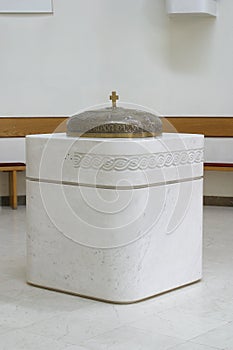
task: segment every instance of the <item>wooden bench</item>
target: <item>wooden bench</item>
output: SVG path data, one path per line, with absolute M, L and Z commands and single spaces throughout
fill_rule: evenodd
M 61 132 L 65 130 L 66 121 L 67 117 L 0 117 L 0 138 L 23 138 L 29 134 L 37 134 L 57 132 Z M 25 171 L 26 167 L 25 163 L 13 162 L 4 163 L 6 162 L 0 164 L 0 172 L 9 172 L 9 188 L 10 204 L 13 209 L 17 209 L 17 171 Z
M 25 171 L 26 167 L 27 166 L 23 163 L 0 163 L 0 172 L 8 172 L 9 174 L 9 184 L 10 204 L 12 208 L 13 209 L 17 209 L 17 171 Z
M 206 137 L 233 137 L 233 117 L 180 117 L 175 116 L 171 117 L 166 117 L 162 118 L 163 126 L 163 130 L 166 132 L 194 133 L 202 134 Z M 58 117 L 0 117 L 0 137 L 24 137 L 30 134 L 37 134 L 59 132 L 64 132 L 66 129 L 66 125 L 67 117 Z M 0 171 L 9 171 L 11 198 L 12 207 L 17 208 L 17 200 L 16 193 L 17 189 L 16 174 L 17 171 L 25 170 L 25 164 L 20 164 L 16 163 L 9 165 L 9 167 L 1 166 Z M 204 169 L 208 171 L 233 171 L 233 164 L 229 163 L 204 163 Z
M 233 171 L 233 164 L 231 163 L 206 163 L 208 162 L 204 163 L 204 169 L 210 171 Z
M 207 138 L 209 137 L 214 138 L 221 137 L 225 138 L 229 137 L 233 138 L 233 117 L 169 117 L 164 119 L 163 123 L 164 125 L 164 129 L 168 132 L 194 133 L 203 134 Z M 209 171 L 233 171 L 233 163 L 205 162 L 204 165 L 204 170 Z

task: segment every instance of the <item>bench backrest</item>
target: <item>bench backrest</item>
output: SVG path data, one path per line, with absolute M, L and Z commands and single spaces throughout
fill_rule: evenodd
M 164 131 L 169 132 L 194 133 L 204 134 L 207 137 L 233 137 L 233 117 L 164 117 L 162 119 L 164 127 Z M 0 137 L 24 137 L 29 134 L 39 134 L 57 132 L 65 132 L 67 117 L 0 117 Z
M 207 137 L 206 142 L 205 162 L 227 163 L 233 163 L 233 154 L 232 150 L 233 140 L 233 117 L 167 117 L 162 118 L 163 124 L 163 130 L 167 132 L 194 133 L 204 134 Z M 2 117 L 0 120 L 0 144 L 2 152 L 0 152 L 0 161 L 21 161 L 25 162 L 25 154 L 24 150 L 25 146 L 23 138 L 27 135 L 32 134 L 37 134 L 59 132 L 64 132 L 66 129 L 66 125 L 67 117 Z M 9 147 L 13 140 L 16 148 Z M 4 148 L 9 151 L 4 152 Z M 19 145 L 20 141 L 22 145 Z

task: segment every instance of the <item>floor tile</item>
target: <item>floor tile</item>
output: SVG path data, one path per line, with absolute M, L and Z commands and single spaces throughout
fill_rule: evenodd
M 5 282 L 3 282 L 0 288 L 0 301 L 2 297 L 6 297 L 11 298 L 12 302 L 13 303 L 21 307 L 32 308 L 36 311 L 41 312 L 52 312 L 52 314 L 68 311 L 73 311 L 83 306 L 91 304 L 91 302 L 86 299 L 71 295 L 52 291 L 50 290 L 35 287 L 27 284 L 25 280 L 19 280 L 8 280 Z
M 0 325 L 0 336 L 5 333 L 7 333 L 15 329 L 6 326 Z
M 131 323 L 131 325 L 140 329 L 148 330 L 152 332 L 155 331 L 165 335 L 177 337 L 182 339 L 187 340 L 206 332 L 219 326 L 226 324 L 227 322 L 221 320 L 217 320 L 205 317 L 196 316 L 195 314 L 189 313 L 181 309 L 180 310 L 174 309 L 169 309 L 169 310 L 161 312 L 156 315 L 151 316 L 147 317 L 135 322 Z
M 200 336 L 193 339 L 192 338 L 192 342 L 205 345 L 219 347 L 220 349 L 229 350 L 233 350 L 233 322 L 231 322 L 231 323 L 208 332 Z
M 49 319 L 42 322 L 38 322 L 31 326 L 27 327 L 27 331 L 32 333 L 39 334 L 51 337 L 54 339 L 61 339 L 65 342 L 73 344 L 78 344 L 83 341 L 116 328 L 120 327 L 122 323 L 117 314 L 112 312 L 108 304 L 100 303 L 92 303 L 88 306 L 84 307 L 76 311 L 65 313 Z
M 88 305 L 84 299 L 78 298 L 70 300 L 68 296 L 66 300 L 65 300 L 56 295 L 54 297 L 50 296 L 43 300 L 40 296 L 35 297 L 34 300 L 8 298 L 5 301 L 1 302 L 3 297 L 0 297 L 0 325 L 11 327 L 24 327 L 53 317 L 58 314 L 60 317 L 68 311 L 77 310 Z
M 58 342 L 42 336 L 29 334 L 23 330 L 15 330 L 1 335 L 1 350 L 46 350 L 44 349 L 53 350 L 63 350 L 67 349 L 68 345 L 60 341 Z
M 131 327 L 127 326 L 122 327 L 93 338 L 85 343 L 84 341 L 84 346 L 91 350 L 126 350 L 130 349 L 137 350 L 165 350 L 177 344 L 183 343 L 183 340 L 173 337 L 166 336 L 155 332 L 148 332 Z
M 0 295 L 2 295 L 14 298 L 22 298 L 33 293 L 36 294 L 37 291 L 32 288 L 34 287 L 29 286 L 26 282 L 26 274 L 24 273 L 25 267 L 24 265 L 23 270 L 24 271 L 21 271 L 22 274 L 17 279 L 15 275 L 14 277 L 16 278 L 9 279 L 1 284 L 0 291 Z
M 160 311 L 164 310 L 165 306 L 165 303 L 162 298 L 157 297 L 147 300 L 142 303 L 138 303 L 126 305 L 113 305 L 109 304 L 108 307 L 111 314 L 116 315 L 120 322 L 124 323 L 128 323 L 145 317 L 151 315 L 158 313 Z M 167 308 L 169 308 L 171 304 L 169 302 L 169 305 L 167 305 Z
M 85 347 L 77 345 L 73 345 L 72 346 L 68 346 L 68 347 L 64 349 L 66 350 L 90 350 Z M 96 350 L 98 350 L 97 348 Z
M 227 302 L 222 300 L 215 297 L 212 297 L 208 298 L 190 299 L 188 302 L 185 298 L 183 303 L 181 303 L 179 307 L 176 307 L 172 309 L 174 310 L 183 310 L 199 317 L 203 317 L 222 320 L 228 322 L 233 321 L 233 301 L 229 301 Z M 233 289 L 232 291 L 232 296 L 233 294 Z
M 14 301 L 10 301 L 5 304 L 0 306 L 0 325 L 2 325 L 15 328 L 16 327 L 24 327 L 26 326 L 45 319 L 53 317 L 53 313 L 46 312 L 38 310 L 37 308 L 33 306 L 34 305 L 28 307 L 19 305 Z
M 206 345 L 195 344 L 191 342 L 185 342 L 185 343 L 171 348 L 168 350 L 220 350 L 220 348 L 206 346 Z

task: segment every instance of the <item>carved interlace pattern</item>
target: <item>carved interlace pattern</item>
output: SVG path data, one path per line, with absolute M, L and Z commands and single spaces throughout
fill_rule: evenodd
M 139 170 L 143 170 L 177 166 L 194 164 L 195 163 L 199 163 L 203 161 L 203 149 L 193 149 L 195 150 L 190 150 L 170 152 L 166 152 L 153 154 L 149 154 L 126 156 L 115 156 L 109 155 L 103 156 L 101 155 L 87 154 L 75 152 L 72 155 L 68 154 L 66 158 L 72 161 L 75 168 L 95 169 L 99 170 L 110 171 L 123 171 L 128 170 L 132 171 Z

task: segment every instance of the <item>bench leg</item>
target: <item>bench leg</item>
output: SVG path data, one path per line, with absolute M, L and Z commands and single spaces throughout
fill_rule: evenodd
M 10 197 L 10 204 L 12 208 L 13 209 L 17 209 L 17 171 L 15 170 L 13 170 L 9 172 L 9 179 Z

